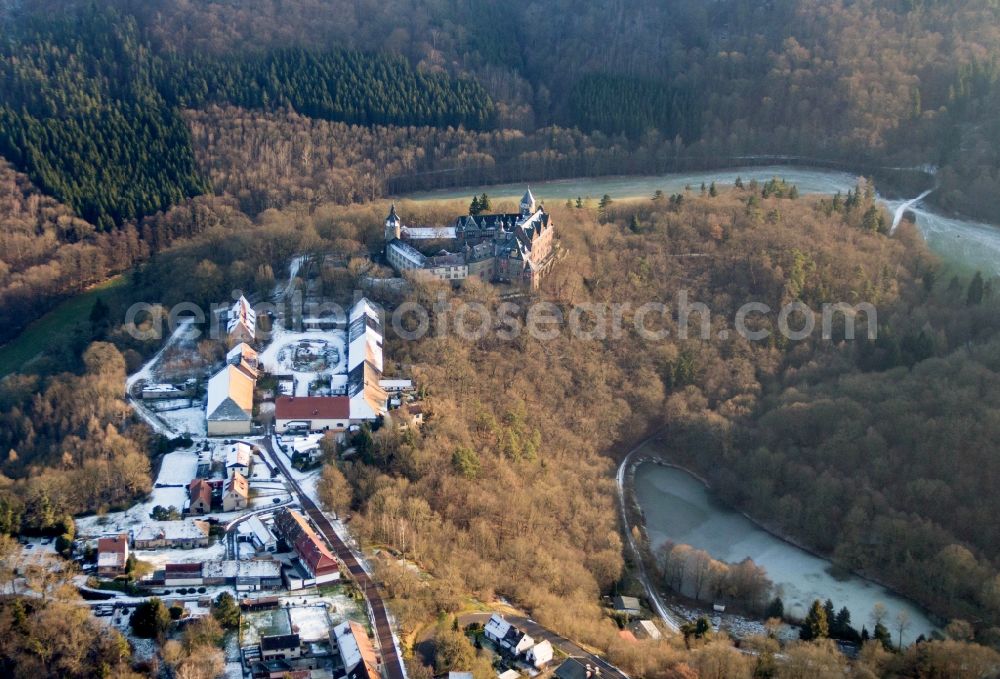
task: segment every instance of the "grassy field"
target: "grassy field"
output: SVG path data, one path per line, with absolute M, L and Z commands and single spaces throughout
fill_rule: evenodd
M 124 276 L 117 276 L 61 303 L 46 315 L 30 324 L 16 339 L 0 347 L 0 377 L 16 371 L 29 363 L 48 347 L 71 336 L 74 328 L 79 324 L 88 322 L 90 312 L 95 300 L 99 297 L 111 295 L 125 283 Z

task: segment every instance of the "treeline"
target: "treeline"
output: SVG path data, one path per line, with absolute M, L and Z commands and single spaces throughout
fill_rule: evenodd
M 209 57 L 166 61 L 160 83 L 168 102 L 187 108 L 202 108 L 209 104 L 229 104 L 252 109 L 290 109 L 309 117 L 361 125 L 465 126 L 475 129 L 485 128 L 491 121 L 493 106 L 489 97 L 479 84 L 470 80 L 420 72 L 399 56 L 369 52 L 334 50 L 316 52 L 299 49 L 283 49 L 260 54 L 245 54 L 222 58 Z
M 663 585 L 669 589 L 704 603 L 719 603 L 736 604 L 739 608 L 758 616 L 764 615 L 772 599 L 773 584 L 764 570 L 748 558 L 736 564 L 729 564 L 714 559 L 706 552 L 687 545 L 666 542 L 657 549 L 656 563 Z

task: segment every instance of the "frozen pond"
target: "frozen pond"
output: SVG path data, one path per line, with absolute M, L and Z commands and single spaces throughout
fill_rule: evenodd
M 851 614 L 852 626 L 859 630 L 864 624 L 871 632 L 873 625 L 869 619 L 874 603 L 881 602 L 889 609 L 886 624 L 895 639 L 899 633 L 892 626 L 897 612 L 905 610 L 911 617 L 910 629 L 902 635 L 905 644 L 922 634 L 928 635 L 935 627 L 923 612 L 909 601 L 893 594 L 879 585 L 855 576 L 835 577 L 831 574 L 832 564 L 770 534 L 739 513 L 719 502 L 699 480 L 684 471 L 646 461 L 636 469 L 634 482 L 636 495 L 645 517 L 646 527 L 654 549 L 667 541 L 689 545 L 707 552 L 714 558 L 734 564 L 748 557 L 766 570 L 782 597 L 787 614 L 802 619 L 814 600 L 832 599 L 836 609 L 846 605 Z
M 732 185 L 739 176 L 746 182 L 755 179 L 761 183 L 775 177 L 780 177 L 793 184 L 804 194 L 832 194 L 838 191 L 845 193 L 856 186 L 857 176 L 850 173 L 779 165 L 760 167 L 742 167 L 710 171 L 652 176 L 582 178 L 529 183 L 531 190 L 540 201 L 560 204 L 578 197 L 598 198 L 606 193 L 615 199 L 651 197 L 657 189 L 669 194 L 682 192 L 687 185 L 697 191 L 702 184 Z M 966 271 L 982 270 L 984 274 L 1000 275 L 1000 228 L 991 225 L 946 217 L 924 208 L 919 203 L 910 209 L 917 215 L 917 225 L 930 247 L 946 261 Z M 405 197 L 416 200 L 469 199 L 473 194 L 482 192 L 484 187 L 451 189 L 411 194 Z M 525 183 L 485 187 L 493 200 L 517 200 L 523 195 Z M 891 211 L 905 201 L 884 201 Z

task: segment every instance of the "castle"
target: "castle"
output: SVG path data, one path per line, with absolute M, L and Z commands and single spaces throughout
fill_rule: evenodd
M 553 223 L 550 216 L 528 190 L 520 201 L 518 213 L 467 215 L 458 217 L 451 227 L 415 227 L 403 225 L 393 204 L 385 222 L 386 260 L 400 273 L 410 271 L 453 282 L 476 275 L 485 281 L 508 284 L 534 289 L 553 261 Z M 443 249 L 435 255 L 425 255 L 410 243 L 416 241 L 446 241 L 451 250 Z

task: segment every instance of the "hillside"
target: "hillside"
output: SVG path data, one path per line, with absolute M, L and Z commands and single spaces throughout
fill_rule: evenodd
M 678 137 L 708 158 L 767 152 L 897 165 L 937 164 L 943 167 L 940 204 L 987 217 L 998 215 L 991 202 L 980 197 L 996 189 L 998 129 L 990 115 L 997 100 L 998 8 L 988 0 L 958 3 L 944 0 L 778 1 L 763 4 L 750 0 L 642 2 L 624 4 L 610 0 L 579 5 L 537 0 L 515 0 L 500 7 L 481 0 L 423 2 L 415 12 L 394 3 L 253 0 L 243 3 L 114 0 L 123 11 L 133 15 L 153 51 L 197 55 L 208 53 L 230 59 L 278 48 L 326 49 L 329 45 L 399 54 L 423 71 L 469 77 L 481 83 L 497 106 L 496 126 L 531 130 L 550 124 L 638 136 L 651 127 L 670 140 Z M 85 4 L 71 0 L 46 0 L 41 9 Z

